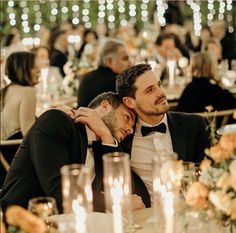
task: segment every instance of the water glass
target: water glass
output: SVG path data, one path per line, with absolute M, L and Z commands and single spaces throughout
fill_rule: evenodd
M 197 176 L 198 170 L 196 165 L 192 162 L 184 161 L 183 164 L 183 168 L 184 168 L 183 172 L 183 176 L 181 180 L 181 195 L 183 195 L 182 198 L 185 198 L 185 196 L 189 188 L 193 182 L 197 180 Z
M 104 174 L 104 179 L 103 177 L 104 185 L 105 197 L 106 213 L 112 213 L 113 217 L 113 225 L 114 233 L 133 232 L 135 231 L 133 222 L 132 217 L 131 190 L 131 176 L 129 159 L 129 155 L 125 153 L 120 153 L 117 152 L 113 153 L 108 153 L 103 156 Z

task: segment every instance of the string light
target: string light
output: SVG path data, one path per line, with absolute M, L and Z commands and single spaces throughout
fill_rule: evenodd
M 62 21 L 64 21 L 68 19 L 68 12 L 69 10 L 67 6 L 67 1 L 65 0 L 61 0 L 61 5 L 60 3 L 61 11 L 61 17 Z
M 120 23 L 122 26 L 127 26 L 127 22 L 125 12 L 125 4 L 124 0 L 119 0 L 118 3 L 118 8 Z
M 87 28 L 91 28 L 92 24 L 91 25 L 89 14 L 90 16 L 90 10 L 89 12 L 90 6 L 90 0 L 84 0 L 84 9 L 82 11 L 82 16 L 83 14 L 82 19 L 83 23 L 84 21 L 84 26 Z
M 145 23 L 148 21 L 148 6 L 149 0 L 142 0 L 141 7 L 141 20 L 144 24 Z
M 207 20 L 207 24 L 208 26 L 212 26 L 213 25 L 213 21 L 215 12 L 214 7 L 214 0 L 208 0 L 207 8 L 208 8 Z
M 226 5 L 224 1 L 222 0 L 218 0 L 219 4 L 219 9 L 218 18 L 219 20 L 223 20 L 224 19 L 225 7 Z
M 22 1 L 20 2 L 20 6 L 21 6 L 23 10 L 22 11 L 21 17 L 22 21 L 23 31 L 25 33 L 29 33 L 30 31 L 30 29 L 28 20 L 29 16 L 28 18 L 29 8 L 27 6 L 27 1 Z
M 77 25 L 78 25 L 80 21 L 79 20 L 79 8 L 80 10 L 79 5 L 76 4 L 76 1 L 74 1 L 74 3 L 72 5 L 71 9 L 73 13 L 72 14 L 73 18 L 72 19 L 72 24 Z
M 193 19 L 194 27 L 194 31 L 197 36 L 200 36 L 201 31 L 202 27 L 201 22 L 202 24 L 202 15 L 200 11 L 200 7 L 201 3 L 200 0 L 194 0 L 196 1 L 191 0 L 187 0 L 187 4 L 189 4 L 193 12 Z
M 233 33 L 234 31 L 233 23 L 232 10 L 233 9 L 232 4 L 232 0 L 227 0 L 226 3 L 227 16 L 228 30 L 230 33 Z
M 40 29 L 40 25 L 42 22 L 41 15 L 40 6 L 36 1 L 33 7 L 33 8 L 35 12 L 35 23 L 33 27 L 34 31 L 39 31 Z
M 106 8 L 105 3 L 107 2 L 104 0 L 99 0 L 98 3 L 99 4 L 98 11 L 99 9 L 98 14 L 98 23 L 104 23 L 105 19 L 104 21 L 105 16 L 105 12 Z
M 165 26 L 166 24 L 166 19 L 164 17 L 165 12 L 168 7 L 168 6 L 165 2 L 165 0 L 156 0 L 157 12 L 157 18 L 159 22 L 160 26 Z
M 16 24 L 16 16 L 14 12 L 14 2 L 15 1 L 12 0 L 8 1 L 8 7 L 7 9 L 9 21 L 10 25 L 15 26 Z
M 129 14 L 130 18 L 129 22 L 132 24 L 136 22 L 136 4 L 133 2 L 131 2 L 129 6 Z
M 106 1 L 107 3 L 106 7 L 107 9 L 107 14 L 108 24 L 108 28 L 113 29 L 115 26 L 114 22 L 115 22 L 114 7 L 113 0 L 108 0 Z

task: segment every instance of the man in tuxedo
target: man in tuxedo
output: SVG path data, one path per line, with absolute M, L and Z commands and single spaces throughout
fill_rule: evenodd
M 176 152 L 178 159 L 199 163 L 204 157 L 204 149 L 209 146 L 209 140 L 205 122 L 203 118 L 197 115 L 174 112 L 168 112 L 169 108 L 165 92 L 161 84 L 160 80 L 151 69 L 150 65 L 146 64 L 140 64 L 127 69 L 117 76 L 116 88 L 119 95 L 123 100 L 124 104 L 136 112 L 138 116 L 135 129 L 133 134 L 128 136 L 122 143 L 123 149 L 127 152 L 131 154 L 131 165 L 132 169 L 141 179 L 147 188 L 146 193 L 143 198 L 144 203 L 148 201 L 149 197 L 148 193 L 152 193 L 152 161 L 155 154 L 159 157 L 160 161 L 165 161 L 166 157 Z
M 115 92 L 116 90 L 115 86 L 117 74 L 130 66 L 129 56 L 127 49 L 125 45 L 122 41 L 114 39 L 108 39 L 101 48 L 99 56 L 99 65 L 97 69 L 86 74 L 82 79 L 79 86 L 78 93 L 78 107 L 84 106 L 86 107 L 92 99 L 101 93 L 108 91 L 112 91 Z
M 133 127 L 135 119 L 135 115 L 133 111 L 125 106 L 116 93 L 108 92 L 98 96 L 90 103 L 89 108 L 82 107 L 77 110 L 74 115 L 77 118 L 74 120 L 67 114 L 59 110 L 50 110 L 41 115 L 25 137 L 15 156 L 8 173 L 0 195 L 0 204 L 4 211 L 10 205 L 16 204 L 27 208 L 28 201 L 32 198 L 40 196 L 51 196 L 55 198 L 60 212 L 62 211 L 61 181 L 60 170 L 63 165 L 77 163 L 84 164 L 94 169 L 100 178 L 102 171 L 101 164 L 93 161 L 97 159 L 101 161 L 102 155 L 109 152 L 120 151 L 117 146 L 120 141 L 133 132 Z M 103 195 L 98 188 L 101 188 L 102 178 L 98 179 L 95 175 L 94 196 L 94 209 L 98 211 L 104 210 Z M 139 197 L 135 196 L 134 200 L 137 205 L 136 208 L 142 208 L 143 203 Z M 93 150 L 93 155 L 88 148 L 88 144 Z

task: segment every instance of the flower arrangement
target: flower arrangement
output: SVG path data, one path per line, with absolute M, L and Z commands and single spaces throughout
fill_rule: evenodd
M 13 205 L 14 206 L 9 207 L 6 212 L 6 221 L 9 227 L 5 228 L 5 226 L 1 221 L 1 233 L 58 233 L 58 232 L 56 228 L 58 227 L 51 225 L 47 224 L 47 226 L 44 221 L 22 207 Z
M 62 82 L 62 90 L 63 94 L 71 95 L 72 96 L 76 96 L 79 84 L 79 81 L 77 76 L 77 72 L 79 68 L 79 60 L 75 57 L 70 58 L 68 61 L 64 66 L 65 77 L 64 78 Z
M 186 201 L 187 205 L 195 209 L 201 210 L 205 211 L 206 215 L 214 218 L 219 223 L 223 224 L 224 226 L 231 225 L 231 226 L 236 225 L 236 132 L 223 134 L 218 143 L 210 148 L 206 150 L 206 154 L 211 158 L 203 160 L 200 166 L 201 170 L 201 174 L 198 181 L 193 183 L 188 190 L 186 197 Z

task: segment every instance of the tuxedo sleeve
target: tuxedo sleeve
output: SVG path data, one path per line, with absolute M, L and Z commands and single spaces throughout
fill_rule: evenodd
M 51 196 L 55 198 L 60 212 L 62 211 L 61 179 L 60 172 L 61 166 L 71 163 L 70 156 L 70 147 L 73 135 L 73 128 L 75 127 L 73 122 L 67 115 L 60 111 L 56 110 L 50 110 L 44 114 L 42 118 L 39 118 L 37 123 L 31 133 L 29 137 L 30 143 L 30 149 L 31 159 L 37 176 L 42 189 L 47 196 Z

